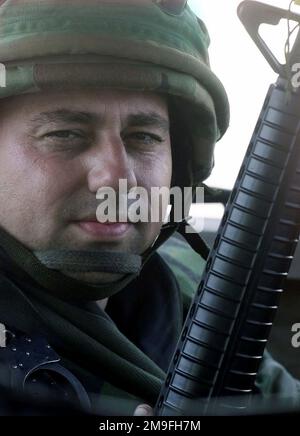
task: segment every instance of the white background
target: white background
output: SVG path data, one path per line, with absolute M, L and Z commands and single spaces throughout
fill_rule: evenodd
M 275 82 L 277 76 L 265 60 L 239 20 L 236 11 L 241 0 L 189 0 L 189 5 L 205 23 L 208 28 L 211 37 L 210 56 L 212 68 L 224 84 L 229 96 L 231 111 L 231 118 L 230 127 L 226 134 L 216 146 L 216 164 L 212 176 L 206 181 L 212 186 L 232 188 L 261 109 L 265 97 L 270 84 Z M 273 52 L 281 56 L 280 61 L 284 61 L 284 45 L 287 38 L 287 26 L 285 21 L 279 26 L 265 26 L 260 32 L 271 45 Z M 264 0 L 264 3 L 288 9 L 291 0 Z M 300 15 L 300 7 L 296 6 L 292 9 Z

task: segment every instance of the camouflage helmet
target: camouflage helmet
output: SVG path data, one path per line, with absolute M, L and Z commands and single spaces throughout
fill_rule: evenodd
M 177 123 L 185 133 L 180 138 L 184 159 L 181 159 L 181 171 L 188 166 L 189 181 L 194 187 L 209 175 L 213 166 L 213 151 L 215 143 L 224 133 L 228 125 L 229 112 L 227 96 L 221 83 L 210 69 L 207 49 L 210 41 L 204 24 L 190 9 L 185 0 L 0 0 L 0 61 L 6 67 L 6 87 L 0 88 L 0 98 L 20 94 L 72 87 L 99 87 L 158 92 L 167 95 L 177 108 Z

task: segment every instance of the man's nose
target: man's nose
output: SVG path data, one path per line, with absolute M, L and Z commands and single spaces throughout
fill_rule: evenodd
M 119 186 L 119 180 L 126 179 L 127 181 L 128 190 L 137 186 L 136 174 L 135 175 L 133 158 L 128 153 L 121 138 L 109 139 L 102 140 L 92 148 L 88 160 L 88 187 L 91 192 L 96 193 L 101 187 L 112 187 L 117 193 Z

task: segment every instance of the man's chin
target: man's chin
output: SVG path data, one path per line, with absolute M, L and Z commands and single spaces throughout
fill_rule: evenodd
M 62 271 L 63 274 L 74 279 L 82 281 L 86 283 L 99 285 L 110 284 L 120 280 L 124 277 L 124 274 L 108 273 L 94 272 L 82 273 L 76 273 L 64 271 Z

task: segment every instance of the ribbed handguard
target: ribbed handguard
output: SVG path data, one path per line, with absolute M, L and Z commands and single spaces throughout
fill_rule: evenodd
M 190 310 L 155 409 L 156 415 L 201 415 L 213 410 L 215 399 L 222 397 L 221 403 L 226 407 L 243 408 L 247 405 L 270 332 L 282 289 L 283 279 L 287 276 L 299 233 L 300 211 L 300 97 L 297 92 L 288 96 L 280 80 L 270 88 L 225 213 L 196 296 Z

